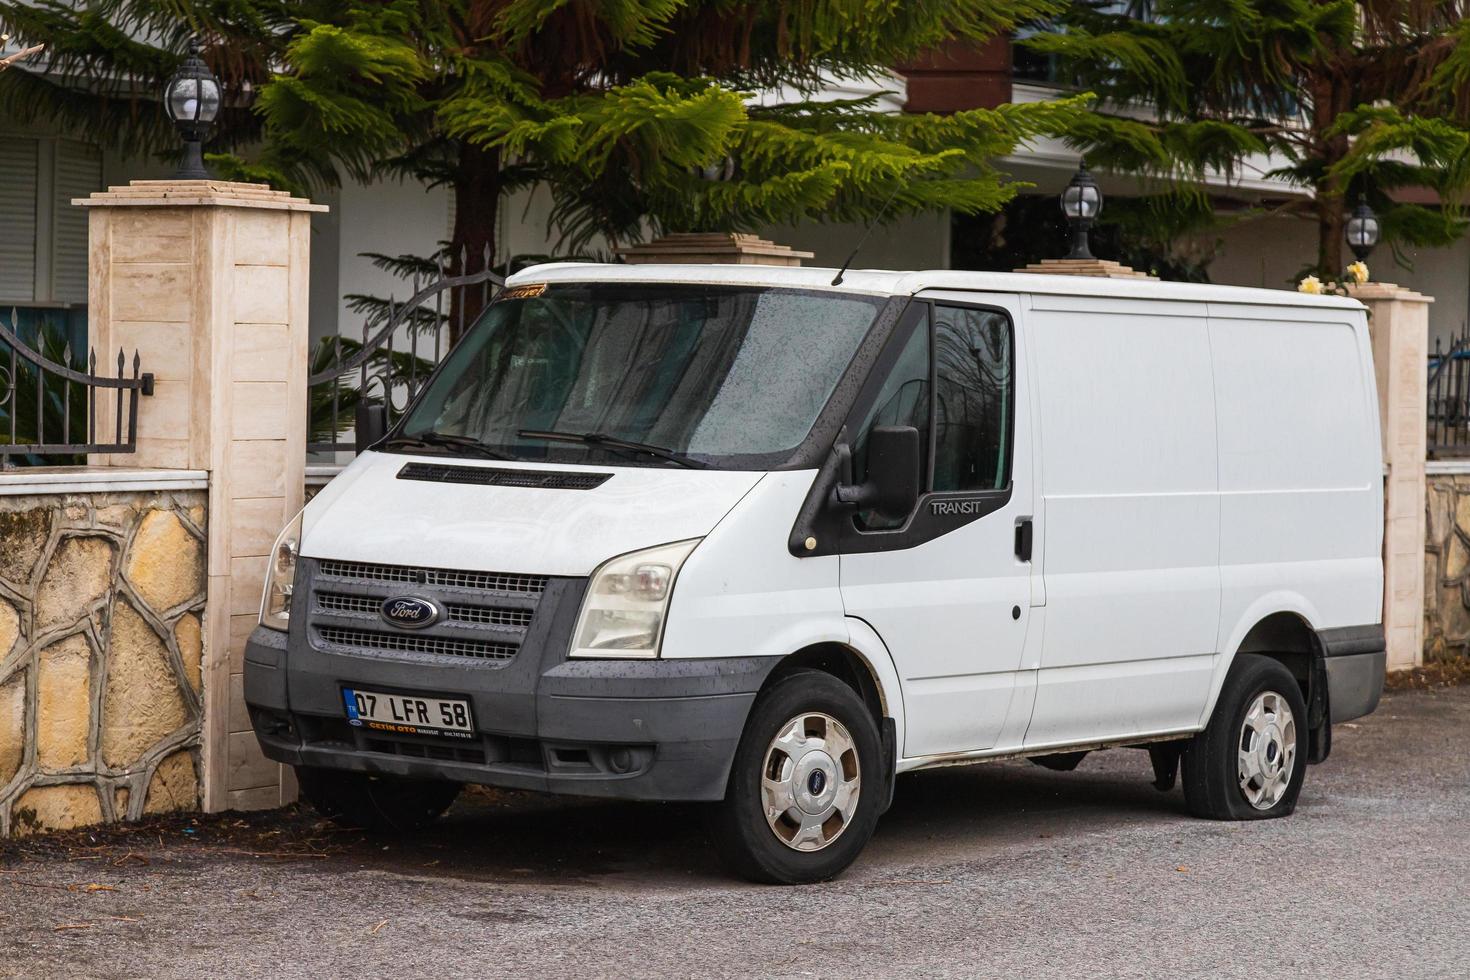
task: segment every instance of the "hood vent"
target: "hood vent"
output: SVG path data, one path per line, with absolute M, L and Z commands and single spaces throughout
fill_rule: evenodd
M 600 473 L 531 470 L 490 467 L 476 467 L 412 462 L 404 465 L 397 474 L 397 479 L 462 484 L 546 489 L 591 490 L 608 480 L 612 474 Z

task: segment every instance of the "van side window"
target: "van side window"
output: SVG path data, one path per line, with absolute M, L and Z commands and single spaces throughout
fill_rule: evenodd
M 853 448 L 854 476 L 860 484 L 867 477 L 867 446 L 869 433 L 877 426 L 912 426 L 919 430 L 924 459 L 920 472 L 926 472 L 929 440 L 930 391 L 930 330 L 927 314 L 916 324 L 891 370 L 871 411 L 859 430 L 860 434 Z M 863 530 L 883 530 L 902 526 L 906 521 L 886 519 L 871 510 L 856 514 L 856 525 Z
M 933 491 L 1001 490 L 1009 483 L 1013 400 L 1013 346 L 1009 318 L 992 310 L 937 306 L 934 311 L 935 389 L 935 434 Z

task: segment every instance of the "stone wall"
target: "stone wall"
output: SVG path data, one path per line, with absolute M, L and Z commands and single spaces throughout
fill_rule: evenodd
M 145 814 L 200 807 L 200 780 L 202 623 L 205 598 L 205 491 L 180 491 L 0 496 L 0 836 L 138 818 Z
M 1431 661 L 1470 654 L 1470 467 L 1463 473 L 1431 472 L 1427 478 L 1426 509 L 1426 541 L 1425 660 Z

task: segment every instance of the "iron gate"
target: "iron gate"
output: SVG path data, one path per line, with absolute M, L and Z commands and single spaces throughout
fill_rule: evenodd
M 1454 340 L 1448 350 L 1443 350 L 1440 340 L 1436 337 L 1435 350 L 1429 358 L 1427 392 L 1427 452 L 1432 457 L 1470 455 L 1470 329 L 1465 334 Z
M 389 426 L 401 415 L 449 349 L 444 331 L 457 338 L 464 334 L 466 308 L 482 309 L 505 280 L 488 268 L 480 272 L 452 277 L 446 272 L 424 286 L 417 274 L 412 279 L 412 295 L 401 305 L 390 299 L 385 317 L 375 324 L 373 318 L 364 319 L 360 341 L 340 335 L 326 339 L 315 353 L 308 380 L 309 406 L 308 453 L 355 452 L 355 434 L 365 409 L 379 405 L 386 406 Z M 465 302 L 472 297 L 479 303 Z
M 140 370 L 140 355 L 135 351 L 131 364 L 131 373 L 123 350 L 118 351 L 115 377 L 98 375 L 96 348 L 90 349 L 85 372 L 72 366 L 73 354 L 69 340 L 58 354 L 60 363 L 45 354 L 44 331 L 37 330 L 39 351 L 20 337 L 17 308 L 12 307 L 9 326 L 0 321 L 0 468 L 13 468 L 17 456 L 28 462 L 58 462 L 37 457 L 64 457 L 90 453 L 132 453 L 136 448 L 139 397 L 153 395 L 154 376 Z M 99 434 L 99 399 L 111 402 L 111 420 L 103 419 L 103 431 Z

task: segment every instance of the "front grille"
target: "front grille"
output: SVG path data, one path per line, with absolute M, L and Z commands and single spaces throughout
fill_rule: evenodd
M 446 742 L 378 737 L 369 734 L 361 729 L 354 729 L 342 720 L 299 715 L 294 717 L 306 745 L 333 751 L 364 751 L 399 756 L 453 761 L 484 765 L 489 759 L 483 740 Z
M 591 490 L 610 479 L 611 474 L 599 473 L 513 469 L 492 467 L 473 467 L 442 464 L 408 463 L 401 468 L 396 479 L 492 486 L 546 489 Z
M 321 592 L 316 595 L 317 607 L 326 611 L 338 612 L 377 613 L 381 605 L 381 601 L 371 597 Z
M 494 592 L 541 594 L 547 583 L 546 577 L 474 572 L 462 572 L 428 569 L 425 584 Z
M 329 560 L 320 561 L 320 572 L 323 576 L 360 581 L 402 583 L 470 589 L 483 591 L 539 595 L 545 588 L 548 577 L 427 568 Z
M 364 741 L 369 751 L 402 756 L 447 761 L 455 761 L 483 765 L 488 761 L 483 746 L 464 746 L 427 742 L 416 743 L 370 738 Z
M 385 632 L 320 625 L 318 632 L 322 640 L 329 644 L 345 647 L 402 653 L 423 654 L 471 658 L 483 660 L 508 660 L 517 653 L 518 645 L 514 644 L 448 637 Z
M 491 668 L 504 666 L 516 656 L 533 622 L 550 580 L 545 576 L 455 570 L 326 559 L 306 563 L 309 593 L 307 609 L 314 642 L 335 652 L 410 660 L 440 659 Z M 422 598 L 444 610 L 440 620 L 417 629 L 400 628 L 383 620 L 379 611 L 387 599 L 405 596 Z
M 450 604 L 447 611 L 449 619 L 458 622 L 510 627 L 522 629 L 528 627 L 533 615 L 531 611 L 456 604 Z
M 423 583 L 425 570 L 403 566 L 394 566 L 365 563 L 325 560 L 320 563 L 321 575 L 332 577 L 376 581 L 414 583 Z
M 530 610 L 450 603 L 445 610 L 450 621 L 512 628 L 523 630 L 529 625 L 534 613 Z M 317 592 L 316 597 L 317 608 L 325 611 L 336 612 L 378 614 L 383 601 L 375 597 L 329 592 Z

